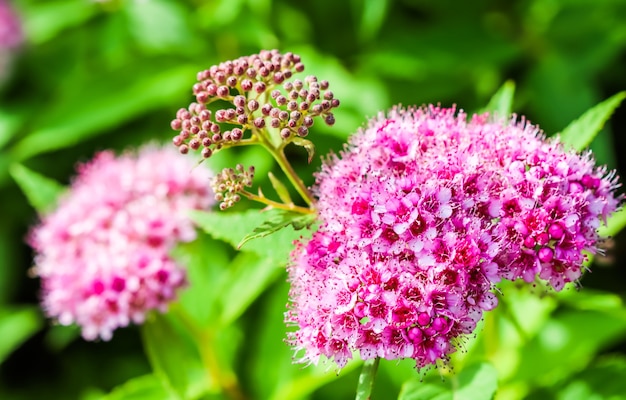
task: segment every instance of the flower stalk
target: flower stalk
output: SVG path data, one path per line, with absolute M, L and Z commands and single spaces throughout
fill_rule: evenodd
M 365 360 L 359 379 L 356 394 L 355 400 L 370 400 L 375 377 L 376 375 L 380 360 L 377 356 L 376 358 Z

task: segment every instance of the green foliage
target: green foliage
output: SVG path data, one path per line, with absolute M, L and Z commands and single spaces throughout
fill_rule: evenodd
M 39 213 L 43 214 L 54 209 L 58 199 L 65 189 L 62 185 L 55 181 L 31 170 L 19 164 L 14 164 L 10 171 L 13 178 L 19 184 L 21 189 L 26 196 L 29 202 Z
M 177 400 L 176 396 L 172 395 L 163 387 L 162 382 L 157 376 L 151 374 L 132 379 L 117 387 L 108 394 L 99 398 L 101 400 Z
M 273 234 L 282 229 L 290 226 L 297 231 L 306 228 L 310 228 L 315 221 L 316 217 L 315 214 L 299 214 L 299 213 L 282 210 L 271 210 L 267 212 L 268 218 L 260 226 L 255 227 L 253 231 L 247 235 L 238 243 L 237 248 L 239 249 L 248 241 L 264 237 Z
M 219 318 L 213 323 L 219 326 L 227 326 L 244 313 L 247 309 L 272 282 L 285 271 L 281 266 L 277 266 L 276 262 L 271 258 L 264 258 L 254 253 L 246 252 L 241 252 L 233 261 L 230 266 L 226 277 L 222 282 L 218 303 L 221 305 L 221 312 Z
M 515 83 L 512 81 L 506 81 L 492 97 L 486 107 L 481 111 L 486 112 L 491 112 L 500 117 L 505 118 L 510 115 L 513 110 L 513 104 L 515 89 Z
M 191 217 L 204 231 L 217 239 L 223 240 L 237 248 L 241 246 L 241 250 L 253 252 L 263 257 L 269 258 L 284 265 L 289 258 L 293 241 L 305 235 L 306 231 L 301 232 L 294 229 L 289 215 L 283 216 L 274 210 L 263 212 L 255 209 L 242 212 L 219 213 L 207 212 L 192 212 Z M 268 223 L 268 228 L 261 228 L 254 241 L 244 240 L 253 231 L 278 216 L 280 222 Z M 267 229 L 274 229 L 274 234 L 265 233 Z M 298 224 L 298 228 L 303 227 Z
M 195 398 L 197 394 L 205 391 L 207 383 L 205 370 L 203 368 L 200 355 L 194 345 L 195 341 L 185 326 L 177 326 L 173 316 L 164 316 L 155 314 L 142 325 L 142 337 L 146 352 L 157 377 L 161 380 L 172 396 L 177 399 Z
M 587 111 L 577 119 L 568 125 L 561 133 L 561 138 L 563 142 L 570 145 L 578 151 L 581 151 L 589 146 L 590 144 L 603 127 L 605 123 L 613 113 L 614 111 L 626 97 L 626 92 L 623 91 L 600 103 Z
M 17 143 L 10 151 L 16 160 L 24 160 L 40 153 L 67 147 L 89 139 L 121 124 L 131 118 L 138 118 L 144 113 L 169 103 L 170 98 L 180 95 L 189 82 L 189 77 L 194 75 L 196 71 L 187 65 L 162 72 L 150 73 L 143 77 L 135 78 L 127 85 L 128 76 L 121 75 L 119 71 L 113 71 L 107 76 L 100 76 L 94 81 L 89 80 L 72 82 L 72 86 L 89 86 L 90 92 L 86 99 L 84 92 L 74 92 L 42 116 L 41 127 L 36 125 L 30 133 Z M 111 84 L 119 87 L 119 91 L 111 92 Z
M 16 349 L 26 340 L 31 336 L 40 330 L 43 324 L 43 320 L 40 313 L 36 307 L 30 306 L 24 307 L 0 308 L 0 334 L 3 339 L 0 344 L 0 365 L 6 359 L 9 354 Z
M 579 150 L 590 145 L 598 162 L 623 169 L 623 141 L 624 107 L 618 107 L 626 96 L 623 55 L 626 50 L 626 2 L 610 0 L 492 2 L 360 0 L 299 2 L 291 0 L 149 0 L 16 0 L 28 41 L 0 90 L 0 328 L 0 398 L 17 400 L 37 398 L 94 400 L 201 399 L 236 398 L 227 388 L 236 382 L 250 399 L 336 399 L 353 397 L 361 362 L 354 359 L 338 375 L 331 363 L 305 367 L 292 364 L 293 352 L 284 341 L 290 328 L 283 322 L 288 293 L 284 269 L 295 241 L 310 234 L 313 217 L 274 211 L 195 212 L 193 218 L 204 232 L 195 242 L 180 245 L 172 256 L 187 267 L 189 284 L 166 314 L 152 314 L 141 328 L 118 331 L 110 343 L 85 343 L 75 327 L 46 327 L 38 307 L 38 282 L 26 276 L 34 260 L 23 239 L 39 214 L 50 210 L 64 189 L 56 182 L 70 182 L 75 163 L 89 160 L 96 151 L 172 140 L 169 124 L 177 109 L 190 103 L 195 73 L 215 63 L 272 47 L 301 54 L 309 73 L 329 81 L 335 97 L 341 100 L 333 128 L 316 122 L 308 136 L 285 148 L 286 155 L 308 186 L 323 156 L 341 151 L 348 137 L 371 117 L 397 103 L 407 106 L 431 102 L 466 110 L 491 111 L 505 118 L 513 110 L 552 134 L 562 129 L 561 140 Z M 626 310 L 622 252 L 608 250 L 605 259 L 617 259 L 607 266 L 592 265 L 580 289 L 556 294 L 539 285 L 531 290 L 503 285 L 499 308 L 486 314 L 475 336 L 466 339 L 452 361 L 453 372 L 415 371 L 410 362 L 381 362 L 372 399 L 493 399 L 599 399 L 621 399 L 626 391 Z M 293 195 L 274 177 L 282 176 L 269 157 L 256 147 L 228 150 L 207 161 L 214 170 L 239 163 L 256 166 L 257 185 L 289 204 Z M 616 249 L 622 248 L 626 211 L 611 216 L 600 235 L 613 237 Z
M 497 372 L 495 368 L 487 363 L 481 363 L 464 368 L 460 373 L 451 377 L 449 381 L 445 381 L 438 383 L 434 383 L 418 381 L 411 381 L 406 383 L 403 387 L 398 400 L 449 400 L 456 399 L 479 400 L 489 400 L 493 398 L 497 388 Z

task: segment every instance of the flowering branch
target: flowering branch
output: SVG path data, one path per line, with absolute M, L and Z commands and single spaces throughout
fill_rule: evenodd
M 199 73 L 198 80 L 193 89 L 196 100 L 187 108 L 180 109 L 171 124 L 172 128 L 179 132 L 172 140 L 182 154 L 198 149 L 205 160 L 217 152 L 231 147 L 247 145 L 261 145 L 272 155 L 292 185 L 309 207 L 313 209 L 314 199 L 285 156 L 284 149 L 290 143 L 305 147 L 311 160 L 313 145 L 304 139 L 318 117 L 322 118 L 327 125 L 333 125 L 335 120 L 332 110 L 341 104 L 328 89 L 328 81 L 318 81 L 317 77 L 311 75 L 302 80 L 297 79 L 291 80 L 293 74 L 304 71 L 304 66 L 299 56 L 291 53 L 280 54 L 276 49 L 222 63 Z M 232 207 L 243 195 L 276 208 L 277 202 L 267 200 L 262 196 L 249 196 L 242 192 L 242 187 L 232 188 L 228 196 L 218 200 L 222 209 Z M 280 208 L 300 212 L 305 210 L 286 204 Z

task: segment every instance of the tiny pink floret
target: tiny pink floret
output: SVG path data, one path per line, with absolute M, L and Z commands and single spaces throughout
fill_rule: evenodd
M 171 258 L 169 253 L 177 243 L 192 241 L 196 236 L 195 228 L 186 213 L 190 210 L 208 208 L 213 202 L 209 186 L 210 173 L 178 153 L 175 149 L 145 146 L 136 153 L 127 153 L 118 157 L 108 151 L 98 153 L 92 161 L 78 167 L 78 175 L 55 211 L 42 217 L 41 224 L 32 230 L 29 240 L 36 252 L 34 272 L 41 278 L 43 307 L 46 313 L 64 325 L 77 324 L 81 327 L 83 337 L 88 340 L 110 340 L 115 329 L 144 321 L 146 313 L 154 309 L 163 311 L 186 281 L 184 269 Z

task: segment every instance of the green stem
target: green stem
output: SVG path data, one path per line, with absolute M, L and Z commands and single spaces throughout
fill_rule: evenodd
M 179 305 L 172 307 L 172 310 L 188 331 L 193 337 L 199 353 L 205 371 L 210 382 L 215 382 L 223 393 L 231 400 L 245 400 L 246 398 L 241 389 L 236 375 L 231 369 L 219 362 L 214 346 L 213 334 L 210 330 L 200 328 L 185 311 Z
M 214 350 L 214 346 L 212 334 L 205 330 L 196 338 L 198 348 L 202 362 L 206 371 L 210 378 L 217 382 L 223 393 L 229 398 L 233 400 L 245 400 L 246 398 L 241 389 L 235 373 L 231 370 L 220 363 Z
M 269 145 L 267 148 L 279 165 L 281 169 L 285 174 L 296 190 L 307 204 L 311 207 L 315 203 L 312 195 L 302 181 L 286 158 L 282 150 L 283 149 L 277 149 Z
M 250 140 L 255 140 L 255 143 L 261 144 L 273 157 L 296 190 L 309 207 L 313 209 L 314 202 L 314 198 L 302 181 L 289 162 L 283 152 L 284 144 L 281 140 L 279 144 L 274 144 L 270 133 L 268 130 L 262 129 L 250 128 L 252 132 L 252 136 Z
M 244 190 L 237 192 L 249 199 L 255 201 L 265 204 L 274 208 L 297 212 L 303 214 L 311 214 L 315 212 L 312 209 L 298 206 L 292 203 L 287 204 L 274 201 L 265 197 L 259 196 Z
M 363 368 L 359 377 L 355 400 L 368 400 L 371 398 L 371 394 L 375 377 L 378 367 L 381 358 L 375 357 L 377 358 L 366 360 L 363 365 Z

